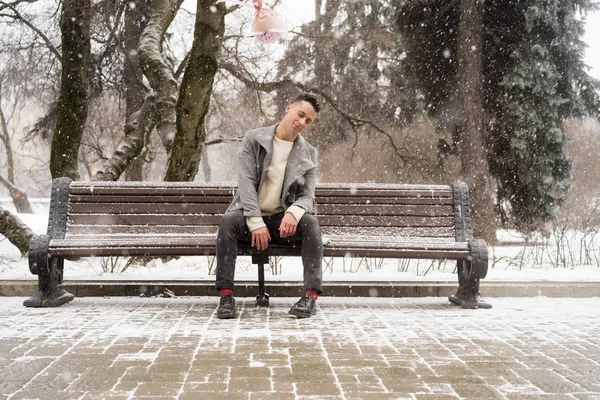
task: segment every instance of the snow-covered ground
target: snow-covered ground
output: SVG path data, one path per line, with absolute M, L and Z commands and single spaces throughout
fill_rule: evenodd
M 502 245 L 489 247 L 490 268 L 485 281 L 585 281 L 600 282 L 600 236 L 598 231 L 586 233 L 578 232 L 555 233 L 548 238 L 542 238 L 524 247 L 523 240 L 517 233 L 509 231 L 499 231 L 498 236 Z M 84 258 L 77 261 L 66 261 L 64 274 L 65 280 L 210 280 L 214 280 L 214 257 L 199 256 L 174 259 L 164 263 L 158 258 L 143 266 L 127 266 L 127 258 L 112 257 Z M 340 258 L 333 259 L 326 258 L 324 262 L 324 281 L 456 281 L 455 262 L 444 262 L 424 260 L 415 260 Z M 27 261 L 9 241 L 0 235 L 0 279 L 38 279 L 29 272 Z M 302 281 L 302 265 L 299 257 L 279 258 L 276 266 L 266 269 L 266 281 Z M 19 214 L 20 218 L 36 233 L 45 233 L 47 222 L 47 200 L 31 201 L 36 214 Z M 256 268 L 251 263 L 249 257 L 239 257 L 235 280 L 256 280 Z M 0 199 L 2 206 L 14 212 L 9 201 Z

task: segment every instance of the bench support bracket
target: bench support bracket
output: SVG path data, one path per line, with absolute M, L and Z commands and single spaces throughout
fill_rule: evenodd
M 469 246 L 471 250 L 471 258 L 468 260 L 459 260 L 457 264 L 459 287 L 456 294 L 449 297 L 449 301 L 466 309 L 479 309 L 477 308 L 488 309 L 493 307 L 488 303 L 481 298 L 480 291 L 480 279 L 484 279 L 487 274 L 488 264 L 488 259 L 487 246 L 483 240 L 476 239 L 469 241 Z
M 38 288 L 32 297 L 24 301 L 24 306 L 29 307 L 58 307 L 73 300 L 74 296 L 62 287 L 64 259 L 61 257 L 49 257 L 48 252 L 48 247 L 50 239 L 48 235 L 34 235 L 30 241 L 29 258 L 29 266 L 31 273 L 38 276 Z
M 49 245 L 51 239 L 64 239 L 67 227 L 68 204 L 69 188 L 72 181 L 70 178 L 58 178 L 53 181 L 49 212 L 47 235 L 33 235 L 30 241 L 29 258 L 29 266 L 31 273 L 38 276 L 38 289 L 30 299 L 24 301 L 24 307 L 58 307 L 73 300 L 74 296 L 62 288 L 63 277 L 64 257 L 49 257 Z
M 269 295 L 265 291 L 264 265 L 269 263 L 268 255 L 252 255 L 252 263 L 257 264 L 258 268 L 258 280 L 259 292 L 256 298 L 256 306 L 263 307 L 269 307 Z

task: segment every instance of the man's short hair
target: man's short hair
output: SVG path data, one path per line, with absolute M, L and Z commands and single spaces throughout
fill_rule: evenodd
M 305 101 L 311 104 L 316 112 L 319 113 L 321 108 L 318 98 L 313 94 L 311 93 L 301 93 L 291 102 L 294 103 L 302 101 Z

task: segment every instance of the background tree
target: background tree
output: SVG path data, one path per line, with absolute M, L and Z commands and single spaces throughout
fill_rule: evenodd
M 548 2 L 537 0 L 515 2 L 507 0 L 494 0 L 484 2 L 483 27 L 483 104 L 487 132 L 484 139 L 490 172 L 496 183 L 496 204 L 504 222 L 525 231 L 536 229 L 554 216 L 556 208 L 563 200 L 569 188 L 570 164 L 565 152 L 566 140 L 562 125 L 565 118 L 589 115 L 597 116 L 600 103 L 598 96 L 598 82 L 588 76 L 583 61 L 583 22 L 579 16 L 594 7 L 595 2 L 585 0 Z M 441 143 L 442 154 L 455 153 L 460 138 L 457 134 L 458 103 L 455 96 L 457 88 L 457 54 L 461 1 L 432 1 L 408 0 L 398 13 L 397 26 L 408 44 L 407 58 L 414 67 L 415 75 L 428 105 L 428 113 L 452 133 L 452 139 Z
M 2 143 L 5 157 L 6 169 L 6 177 L 0 173 L 0 183 L 8 189 L 16 209 L 20 213 L 33 213 L 28 197 L 26 192 L 18 187 L 15 178 L 15 169 L 14 154 L 11 143 L 13 136 L 9 130 L 8 121 L 3 108 L 3 83 L 4 77 L 0 75 L 0 143 Z M 18 99 L 14 98 L 13 111 L 17 108 Z
M 497 226 L 494 214 L 492 192 L 487 159 L 487 152 L 484 145 L 485 135 L 485 113 L 483 105 L 483 70 L 482 66 L 483 22 L 484 0 L 461 0 L 457 47 L 457 94 L 459 106 L 459 122 L 457 126 L 457 150 L 461 163 L 461 176 L 469 186 L 475 237 L 482 238 L 489 242 L 495 242 Z
M 123 83 L 125 92 L 126 112 L 126 124 L 131 124 L 134 120 L 134 113 L 141 109 L 148 91 L 143 82 L 143 74 L 139 60 L 137 47 L 142 33 L 150 16 L 151 5 L 149 0 L 139 0 L 126 7 L 124 11 L 124 17 L 123 38 L 122 42 L 124 62 L 123 69 Z M 143 180 L 143 159 L 137 158 L 130 163 L 126 173 L 126 180 Z M 133 130 L 125 128 L 126 137 Z M 145 134 L 147 129 L 143 129 Z
M 172 151 L 169 158 L 165 175 L 165 180 L 194 180 L 197 174 L 201 156 L 207 136 L 205 122 L 209 108 L 214 79 L 218 68 L 218 63 L 224 31 L 224 24 L 225 8 L 224 4 L 215 5 L 213 0 L 198 0 L 197 7 L 194 40 L 187 62 L 180 89 L 177 107 L 177 133 L 174 140 Z
M 315 2 L 315 19 L 302 27 L 302 31 L 291 40 L 284 57 L 278 64 L 278 79 L 294 79 L 305 82 L 308 87 L 321 88 L 343 109 L 356 116 L 360 116 L 384 127 L 387 132 L 392 127 L 396 128 L 404 126 L 412 120 L 417 110 L 417 97 L 410 80 L 411 75 L 405 73 L 404 48 L 399 36 L 390 31 L 389 26 L 393 21 L 395 6 L 385 2 L 358 2 L 338 0 L 322 0 Z M 326 107 L 319 117 L 319 124 L 312 127 L 311 138 L 319 147 L 325 147 L 337 141 L 351 138 L 360 126 L 367 126 L 345 116 L 331 107 Z M 282 105 L 288 101 L 295 88 L 279 90 L 277 102 Z
M 18 187 L 24 194 L 21 199 L 28 195 L 39 196 L 47 191 L 50 174 L 48 168 L 49 146 L 46 141 L 51 135 L 54 120 L 52 116 L 43 120 L 40 125 L 40 135 L 30 134 L 31 128 L 39 117 L 45 114 L 47 109 L 55 109 L 58 85 L 60 78 L 60 53 L 54 44 L 59 41 L 59 30 L 54 31 L 48 27 L 59 25 L 55 7 L 51 8 L 40 5 L 17 1 L 10 3 L 0 1 L 0 28 L 2 32 L 0 36 L 0 74 L 1 86 L 0 105 L 7 126 L 3 130 L 6 143 L 0 146 L 0 175 Z M 15 180 L 9 179 L 9 160 L 12 165 L 12 170 Z M 11 146 L 7 155 L 5 145 Z
M 90 28 L 91 10 L 91 0 L 63 0 L 60 23 L 62 47 L 61 56 L 62 63 L 61 86 L 57 109 L 57 117 L 53 133 L 50 164 L 50 171 L 53 178 L 62 177 L 69 177 L 75 180 L 79 178 L 79 151 L 88 111 L 91 58 Z

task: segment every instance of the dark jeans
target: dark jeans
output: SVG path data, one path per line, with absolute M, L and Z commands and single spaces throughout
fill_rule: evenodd
M 322 267 L 323 247 L 319 224 L 317 219 L 314 215 L 304 214 L 298 223 L 296 234 L 287 238 L 280 238 L 279 233 L 279 227 L 284 214 L 281 213 L 263 217 L 269 231 L 271 238 L 270 244 L 287 244 L 302 241 L 301 255 L 304 269 L 304 290 L 313 289 L 322 294 Z M 251 235 L 246 224 L 246 220 L 241 210 L 228 212 L 222 218 L 217 235 L 216 253 L 217 257 L 216 284 L 217 289 L 234 289 L 234 275 L 239 242 L 251 243 Z

